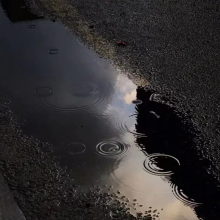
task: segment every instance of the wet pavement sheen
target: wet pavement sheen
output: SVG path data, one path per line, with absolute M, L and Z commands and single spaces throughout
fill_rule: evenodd
M 59 23 L 43 19 L 39 19 L 28 21 L 28 17 L 24 17 L 24 22 L 19 15 L 18 23 L 13 15 L 12 24 L 1 8 L 0 10 L 0 26 L 3 31 L 0 35 L 0 92 L 8 97 L 12 102 L 12 107 L 22 122 L 24 131 L 28 134 L 53 145 L 53 153 L 62 166 L 67 166 L 68 171 L 75 181 L 75 185 L 86 191 L 94 185 L 101 188 L 105 192 L 115 192 L 119 200 L 126 203 L 133 214 L 141 211 L 145 214 L 151 214 L 155 219 L 168 220 L 198 220 L 196 207 L 205 207 L 201 188 L 195 189 L 196 179 L 185 181 L 186 174 L 191 168 L 186 157 L 188 151 L 181 148 L 183 144 L 177 145 L 185 137 L 181 129 L 175 131 L 176 127 L 180 127 L 173 114 L 166 116 L 171 110 L 167 107 L 162 107 L 156 100 L 157 94 L 136 86 L 125 74 L 111 66 L 108 62 L 100 58 L 92 51 L 82 44 Z M 164 126 L 170 123 L 172 128 Z M 194 175 L 192 167 L 192 174 L 189 174 L 190 178 Z M 152 212 L 144 213 L 150 208 Z M 190 156 L 194 159 L 200 159 L 195 156 Z M 189 189 L 194 188 L 193 194 Z M 183 186 L 177 183 L 184 182 Z M 169 123 L 169 119 L 175 121 Z M 185 144 L 189 144 L 188 139 Z

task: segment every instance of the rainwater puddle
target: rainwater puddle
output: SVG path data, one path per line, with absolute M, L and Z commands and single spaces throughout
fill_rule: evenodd
M 31 16 L 22 17 L 5 5 L 4 10 L 0 9 L 0 27 L 7 31 L 2 32 L 0 36 L 0 64 L 1 68 L 0 79 L 0 92 L 7 95 L 12 101 L 13 110 L 20 118 L 25 120 L 23 128 L 25 132 L 54 145 L 54 155 L 58 156 L 60 164 L 67 167 L 70 174 L 75 180 L 75 184 L 85 191 L 94 185 L 102 190 L 115 195 L 114 199 L 125 203 L 130 209 L 131 213 L 135 215 L 139 212 L 159 220 L 197 220 L 207 214 L 207 205 L 204 198 L 209 199 L 209 195 L 202 193 L 206 176 L 198 174 L 203 172 L 203 166 L 195 162 L 200 160 L 190 147 L 191 142 L 185 139 L 186 135 L 182 130 L 181 125 L 170 108 L 157 102 L 158 96 L 137 86 L 120 71 L 114 68 L 82 44 L 59 23 L 55 23 Z M 47 53 L 48 48 L 58 48 L 54 51 L 49 50 L 55 57 Z M 161 117 L 156 117 L 150 112 L 155 112 Z

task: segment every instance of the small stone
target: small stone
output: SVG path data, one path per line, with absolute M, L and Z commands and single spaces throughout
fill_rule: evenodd
M 120 40 L 118 42 L 117 40 L 117 45 L 120 46 L 126 46 L 128 44 L 124 41 Z

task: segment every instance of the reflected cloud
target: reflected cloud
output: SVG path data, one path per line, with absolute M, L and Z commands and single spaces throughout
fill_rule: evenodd
M 132 100 L 133 102 L 136 98 L 136 89 L 134 90 L 130 93 L 125 95 L 124 99 L 127 104 L 132 104 Z

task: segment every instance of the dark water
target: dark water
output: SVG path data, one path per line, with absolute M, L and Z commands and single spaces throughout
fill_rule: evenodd
M 189 133 L 187 129 L 177 117 L 172 108 L 163 104 L 159 95 L 155 92 L 145 90 L 141 87 L 136 86 L 125 74 L 114 68 L 82 44 L 59 23 L 55 23 L 35 16 L 27 12 L 23 13 L 19 10 L 24 10 L 23 1 L 17 1 L 16 10 L 12 7 L 12 1 L 3 0 L 3 7 L 6 12 L 0 11 L 0 27 L 3 31 L 0 35 L 0 92 L 8 97 L 12 102 L 13 109 L 23 124 L 23 129 L 28 134 L 54 145 L 54 153 L 62 166 L 67 166 L 69 172 L 75 180 L 75 184 L 85 190 L 94 185 L 99 187 L 104 191 L 115 192 L 131 209 L 131 213 L 144 212 L 151 207 L 155 219 L 168 220 L 184 220 L 215 219 L 218 215 L 219 193 L 213 179 L 208 174 L 208 162 L 201 159 L 192 147 L 194 134 Z

